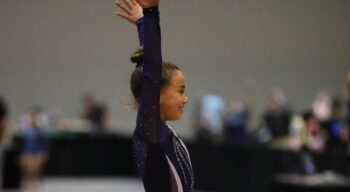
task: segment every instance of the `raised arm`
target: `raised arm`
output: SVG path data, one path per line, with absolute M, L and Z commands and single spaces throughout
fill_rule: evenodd
M 158 6 L 159 0 L 123 0 L 124 4 L 117 2 L 115 4 L 126 13 L 116 12 L 116 14 L 132 23 L 137 24 L 139 33 L 140 43 L 143 47 L 144 52 L 143 59 L 142 88 L 139 100 L 139 106 L 137 118 L 137 123 L 135 133 L 146 141 L 152 143 L 158 143 L 159 124 L 161 123 L 160 116 L 160 86 L 162 66 L 161 45 L 161 38 L 159 22 L 159 15 Z M 140 7 L 141 7 L 144 15 L 140 14 Z
M 143 67 L 142 88 L 139 106 L 137 121 L 136 134 L 138 134 L 147 141 L 153 143 L 158 143 L 159 124 L 161 123 L 160 116 L 160 86 L 162 66 L 161 43 L 161 38 L 159 22 L 159 18 L 158 3 L 160 1 L 154 0 L 136 0 L 143 7 L 144 19 L 144 46 Z

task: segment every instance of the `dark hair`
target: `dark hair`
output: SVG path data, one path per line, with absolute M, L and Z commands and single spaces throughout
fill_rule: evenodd
M 130 88 L 134 98 L 137 104 L 139 100 L 142 88 L 142 83 L 141 83 L 143 72 L 142 60 L 143 56 L 143 50 L 144 49 L 140 48 L 131 56 L 131 62 L 136 64 L 136 66 L 131 75 L 130 80 Z M 169 85 L 171 76 L 173 71 L 180 70 L 180 68 L 174 64 L 168 61 L 163 61 L 161 77 L 161 83 L 160 81 L 161 88 L 163 88 Z
M 5 128 L 3 123 L 7 115 L 8 111 L 7 112 L 7 107 L 4 100 L 0 97 L 0 142 L 2 141 L 3 133 L 4 135 L 4 130 Z
M 0 97 L 0 121 L 1 121 L 6 117 L 8 112 L 7 109 L 6 105 L 4 100 Z

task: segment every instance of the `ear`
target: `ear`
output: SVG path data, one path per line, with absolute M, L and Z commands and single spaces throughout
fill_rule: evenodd
M 160 105 L 164 103 L 165 102 L 167 93 L 169 86 L 165 86 L 161 88 L 160 93 Z

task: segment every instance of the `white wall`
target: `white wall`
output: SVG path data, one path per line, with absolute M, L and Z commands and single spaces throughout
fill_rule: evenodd
M 325 87 L 335 94 L 342 95 L 343 81 L 350 62 L 350 1 L 344 0 L 222 0 L 218 1 L 206 0 L 161 1 L 161 20 L 164 58 L 178 64 L 183 70 L 187 78 L 187 93 L 192 100 L 187 108 L 184 119 L 174 124 L 180 135 L 189 136 L 191 133 L 189 123 L 194 101 L 200 91 L 206 89 L 215 89 L 226 98 L 242 96 L 246 87 L 251 87 L 257 101 L 256 105 L 259 112 L 266 102 L 271 87 L 278 86 L 284 88 L 290 101 L 297 111 L 308 107 L 318 89 Z M 79 98 L 84 91 L 93 91 L 99 99 L 105 100 L 111 112 L 111 119 L 118 132 L 131 133 L 134 126 L 135 113 L 121 104 L 131 101 L 128 82 L 130 73 L 133 67 L 129 62 L 129 56 L 137 47 L 137 39 L 135 27 L 115 17 L 113 0 L 34 0 L 30 1 L 20 0 L 0 0 L 0 94 L 6 98 L 15 119 L 29 107 L 36 103 L 46 107 L 59 106 L 69 116 L 78 116 L 80 109 Z

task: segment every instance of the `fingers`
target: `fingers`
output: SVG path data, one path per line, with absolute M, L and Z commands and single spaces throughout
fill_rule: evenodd
M 128 5 L 126 6 L 130 9 L 132 9 L 132 5 L 130 1 L 128 0 L 124 0 L 122 1 L 126 4 L 124 5 Z
M 120 8 L 123 11 L 115 11 L 115 14 L 120 17 L 125 19 L 135 24 L 137 20 L 143 16 L 142 11 L 142 7 L 134 0 L 123 0 L 123 2 L 122 3 L 117 1 L 115 2 L 116 6 Z
M 130 7 L 125 7 L 124 5 L 117 1 L 118 2 L 115 2 L 116 5 L 125 12 L 130 15 L 131 13 L 130 9 L 128 8 Z
M 131 4 L 134 6 L 138 6 L 137 2 L 134 0 L 130 0 Z
M 117 11 L 116 10 L 115 14 L 120 17 L 125 19 L 127 20 L 131 19 L 127 16 L 129 15 L 126 15 Z

